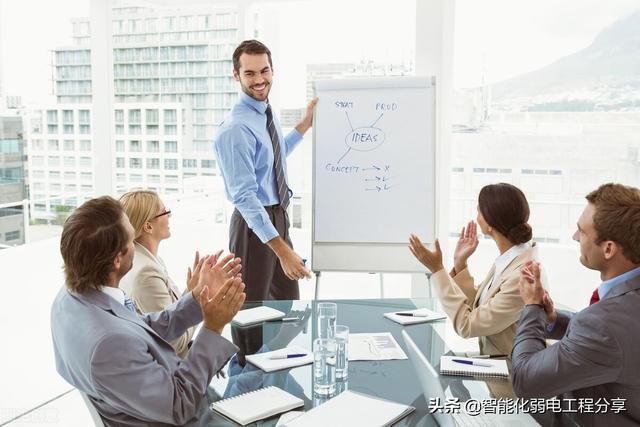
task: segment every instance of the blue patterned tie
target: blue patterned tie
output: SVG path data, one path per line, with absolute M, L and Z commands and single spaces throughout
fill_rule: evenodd
M 135 305 L 133 301 L 125 294 L 124 305 L 125 307 L 134 313 L 137 313 Z
M 274 168 L 276 176 L 276 181 L 280 203 L 283 209 L 287 209 L 290 200 L 289 189 L 285 181 L 284 172 L 282 163 L 281 150 L 279 139 L 273 117 L 271 106 L 268 104 L 266 109 L 267 127 L 268 132 L 272 141 L 274 156 Z

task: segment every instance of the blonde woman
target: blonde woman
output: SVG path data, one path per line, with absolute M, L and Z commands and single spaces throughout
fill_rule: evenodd
M 452 321 L 456 332 L 464 338 L 478 337 L 481 354 L 510 357 L 519 317 L 524 306 L 518 287 L 520 268 L 529 261 L 537 258 L 536 247 L 532 242 L 532 230 L 528 223 L 529 215 L 529 205 L 523 192 L 512 184 L 501 183 L 484 186 L 479 193 L 477 222 L 483 234 L 493 240 L 500 254 L 483 281 L 477 284 L 467 268 L 467 260 L 475 251 L 478 245 L 477 226 L 472 220 L 463 228 L 454 252 L 454 267 L 448 274 L 444 267 L 439 243 L 436 239 L 435 251 L 428 250 L 414 234 L 410 238 L 410 249 L 416 258 L 432 272 L 431 280 L 445 312 Z
M 171 236 L 169 221 L 172 212 L 165 207 L 158 195 L 152 191 L 141 190 L 129 192 L 121 196 L 120 202 L 135 231 L 134 245 L 135 251 L 132 269 L 121 279 L 120 286 L 135 303 L 138 309 L 143 313 L 161 311 L 167 306 L 177 301 L 183 294 L 169 276 L 163 261 L 158 255 L 158 249 L 161 242 Z M 178 356 L 185 357 L 196 327 L 192 327 L 176 340 L 171 343 Z M 185 293 L 190 291 L 196 286 L 203 259 L 198 258 L 200 253 L 196 252 L 193 268 L 188 269 Z

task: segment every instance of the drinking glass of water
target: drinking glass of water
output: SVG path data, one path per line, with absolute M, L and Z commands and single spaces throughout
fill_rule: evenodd
M 313 343 L 313 387 L 314 393 L 321 395 L 331 395 L 335 393 L 336 385 L 336 358 L 337 344 L 335 339 L 331 338 L 316 338 Z
M 349 327 L 344 325 L 336 325 L 335 339 L 337 344 L 336 363 L 336 378 L 343 380 L 348 377 L 348 353 L 349 331 Z
M 337 311 L 337 303 L 324 302 L 322 303 L 318 303 L 317 310 L 317 334 L 318 338 L 335 338 Z

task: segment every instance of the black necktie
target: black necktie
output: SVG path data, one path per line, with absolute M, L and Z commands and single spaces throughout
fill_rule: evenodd
M 275 124 L 273 120 L 273 116 L 271 107 L 268 103 L 266 111 L 267 123 L 267 129 L 271 139 L 273 148 L 274 158 L 274 168 L 276 176 L 276 182 L 281 207 L 286 210 L 289 204 L 290 199 L 288 186 L 285 181 L 284 173 L 281 156 L 281 150 L 278 135 Z

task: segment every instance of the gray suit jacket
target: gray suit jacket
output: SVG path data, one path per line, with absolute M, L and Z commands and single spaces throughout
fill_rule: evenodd
M 638 325 L 638 311 L 640 307 L 640 277 L 617 284 L 602 300 L 573 315 L 567 312 L 558 312 L 558 318 L 553 333 L 547 337 L 561 340 L 545 349 L 546 315 L 543 309 L 534 305 L 526 306 L 521 316 L 512 352 L 513 370 L 513 385 L 517 395 L 523 397 L 540 397 L 547 398 L 571 391 L 571 398 L 583 399 L 590 398 L 596 400 L 603 398 L 610 402 L 616 398 L 623 398 L 626 411 L 615 414 L 610 410 L 603 414 L 577 413 L 577 421 L 583 426 L 623 426 L 640 425 L 640 329 Z
M 237 347 L 216 333 L 205 328 L 201 329 L 185 359 L 178 358 L 168 341 L 180 336 L 186 329 L 202 320 L 200 308 L 191 295 L 186 295 L 161 312 L 138 316 L 109 296 L 97 290 L 90 290 L 82 294 L 74 293 L 62 288 L 52 305 L 51 326 L 57 372 L 69 383 L 88 395 L 107 426 L 140 426 L 174 424 L 182 425 L 194 423 L 196 415 L 201 410 L 206 389 L 213 375 L 223 367 L 231 356 L 237 351 Z

